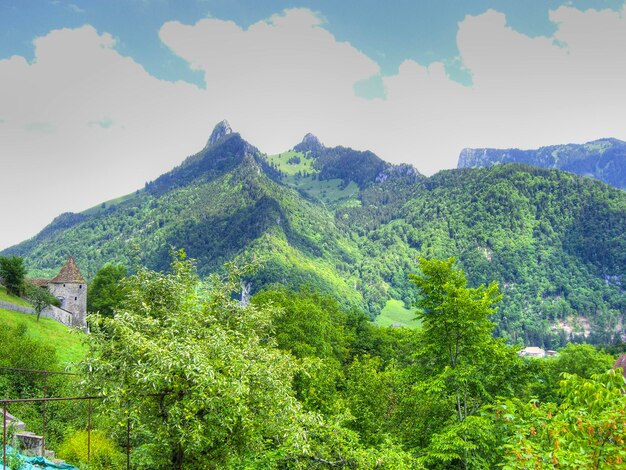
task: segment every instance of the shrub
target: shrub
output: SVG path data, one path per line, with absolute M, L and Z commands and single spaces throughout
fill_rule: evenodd
M 58 453 L 58 457 L 83 468 L 88 464 L 89 470 L 93 470 L 119 468 L 123 466 L 124 455 L 112 440 L 108 438 L 105 434 L 97 430 L 91 431 L 91 452 L 90 459 L 88 459 L 88 434 L 86 430 L 81 430 L 73 433 L 66 438 L 60 447 Z

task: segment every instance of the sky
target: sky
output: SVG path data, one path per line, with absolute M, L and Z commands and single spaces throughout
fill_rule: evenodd
M 565 143 L 582 143 L 607 136 L 626 140 L 626 0 L 427 0 L 315 0 L 111 0 L 104 2 L 81 0 L 0 0 L 0 250 L 33 236 L 60 213 L 80 211 L 136 190 L 203 148 L 215 124 L 224 119 L 249 142 L 268 154 L 286 151 L 311 131 L 327 146 L 342 145 L 373 152 L 391 163 L 410 163 L 426 175 L 455 166 L 464 147 L 529 148 Z

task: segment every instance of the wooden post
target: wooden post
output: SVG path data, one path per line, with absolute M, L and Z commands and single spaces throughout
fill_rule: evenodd
M 45 446 L 46 420 L 46 411 L 47 401 L 43 400 L 42 421 L 42 445 L 41 456 L 45 456 Z M 47 392 L 46 388 L 47 384 L 47 372 L 43 371 L 43 398 L 45 399 L 46 397 Z
M 91 410 L 92 412 L 91 403 L 91 399 L 89 399 L 88 402 L 88 465 L 90 461 L 91 447 Z
M 6 463 L 7 459 L 6 455 L 7 423 L 6 424 L 7 414 L 7 409 L 6 402 L 3 402 L 3 470 L 6 470 Z

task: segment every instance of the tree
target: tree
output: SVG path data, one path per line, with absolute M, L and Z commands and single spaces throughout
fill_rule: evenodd
M 559 350 L 558 355 L 540 360 L 533 360 L 533 367 L 538 370 L 531 385 L 532 395 L 537 397 L 542 401 L 559 402 L 559 385 L 563 373 L 575 374 L 582 378 L 589 379 L 594 375 L 603 373 L 610 369 L 615 360 L 612 356 L 600 351 L 588 344 L 575 344 L 571 343 Z
M 26 297 L 33 307 L 37 316 L 37 321 L 39 321 L 41 313 L 45 308 L 51 305 L 58 307 L 60 306 L 60 301 L 55 297 L 46 289 L 26 282 L 24 289 Z
M 298 362 L 289 354 L 276 348 L 271 333 L 272 308 L 241 304 L 231 295 L 239 289 L 241 271 L 231 265 L 225 278 L 212 275 L 207 283 L 200 282 L 191 263 L 180 256 L 172 263 L 172 273 L 164 274 L 141 269 L 126 281 L 127 291 L 124 301 L 111 317 L 91 315 L 90 351 L 83 365 L 86 392 L 105 396 L 103 403 L 107 416 L 117 416 L 113 428 L 120 436 L 125 435 L 127 422 L 132 428 L 133 468 L 180 468 L 184 460 L 184 468 L 305 468 L 334 467 L 371 468 L 387 462 L 394 468 L 409 468 L 411 458 L 392 444 L 382 449 L 363 449 L 356 434 L 342 426 L 339 420 L 326 422 L 319 414 L 305 411 L 296 398 L 292 386 L 294 375 L 299 369 Z
M 539 403 L 535 400 L 524 404 L 517 400 L 504 401 L 496 408 L 496 412 L 508 436 L 507 443 L 503 446 L 506 452 L 503 469 L 568 468 L 575 469 L 624 468 L 626 462 L 626 382 L 619 369 L 610 371 L 585 378 L 572 374 L 563 373 L 558 389 L 563 402 L 559 405 L 550 402 Z
M 24 280 L 26 273 L 26 269 L 23 263 L 23 258 L 18 256 L 13 256 L 9 257 L 0 257 L 0 276 L 8 292 L 16 296 L 22 296 L 24 285 Z
M 496 311 L 496 305 L 501 299 L 497 284 L 469 289 L 464 273 L 453 268 L 455 260 L 427 260 L 422 257 L 419 261 L 422 275 L 410 275 L 411 280 L 419 289 L 421 295 L 416 303 L 418 317 L 423 323 L 419 334 L 415 366 L 406 370 L 407 396 L 404 407 L 405 414 L 404 425 L 410 441 L 425 452 L 424 460 L 428 465 L 467 468 L 490 468 L 494 462 L 495 436 L 488 431 L 493 425 L 483 412 L 484 406 L 494 401 L 496 395 L 513 395 L 515 379 L 521 380 L 523 364 L 513 349 L 506 346 L 503 341 L 492 337 L 493 324 L 488 317 Z M 420 424 L 411 428 L 411 422 Z
M 281 349 L 288 350 L 295 356 L 301 358 L 305 357 L 334 358 L 341 362 L 345 360 L 347 339 L 345 328 L 347 314 L 342 311 L 338 302 L 332 297 L 326 296 L 307 287 L 295 291 L 282 287 L 275 287 L 274 289 L 261 292 L 254 296 L 253 303 L 259 306 L 271 306 L 278 307 L 273 323 L 277 345 Z
M 125 295 L 125 289 L 122 280 L 127 276 L 127 268 L 120 264 L 105 264 L 96 274 L 88 288 L 87 303 L 87 310 L 91 313 L 98 313 L 103 316 L 112 317 L 115 309 L 119 307 Z

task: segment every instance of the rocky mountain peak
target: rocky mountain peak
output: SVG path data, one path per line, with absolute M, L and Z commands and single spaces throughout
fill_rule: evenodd
M 209 147 L 215 144 L 219 140 L 223 137 L 233 132 L 232 129 L 227 120 L 223 120 L 217 124 L 214 128 L 209 139 L 205 148 Z
M 324 149 L 324 145 L 321 143 L 317 137 L 310 133 L 307 133 L 299 144 L 294 147 L 294 150 L 304 152 L 311 151 L 309 152 L 315 153 L 323 149 Z

